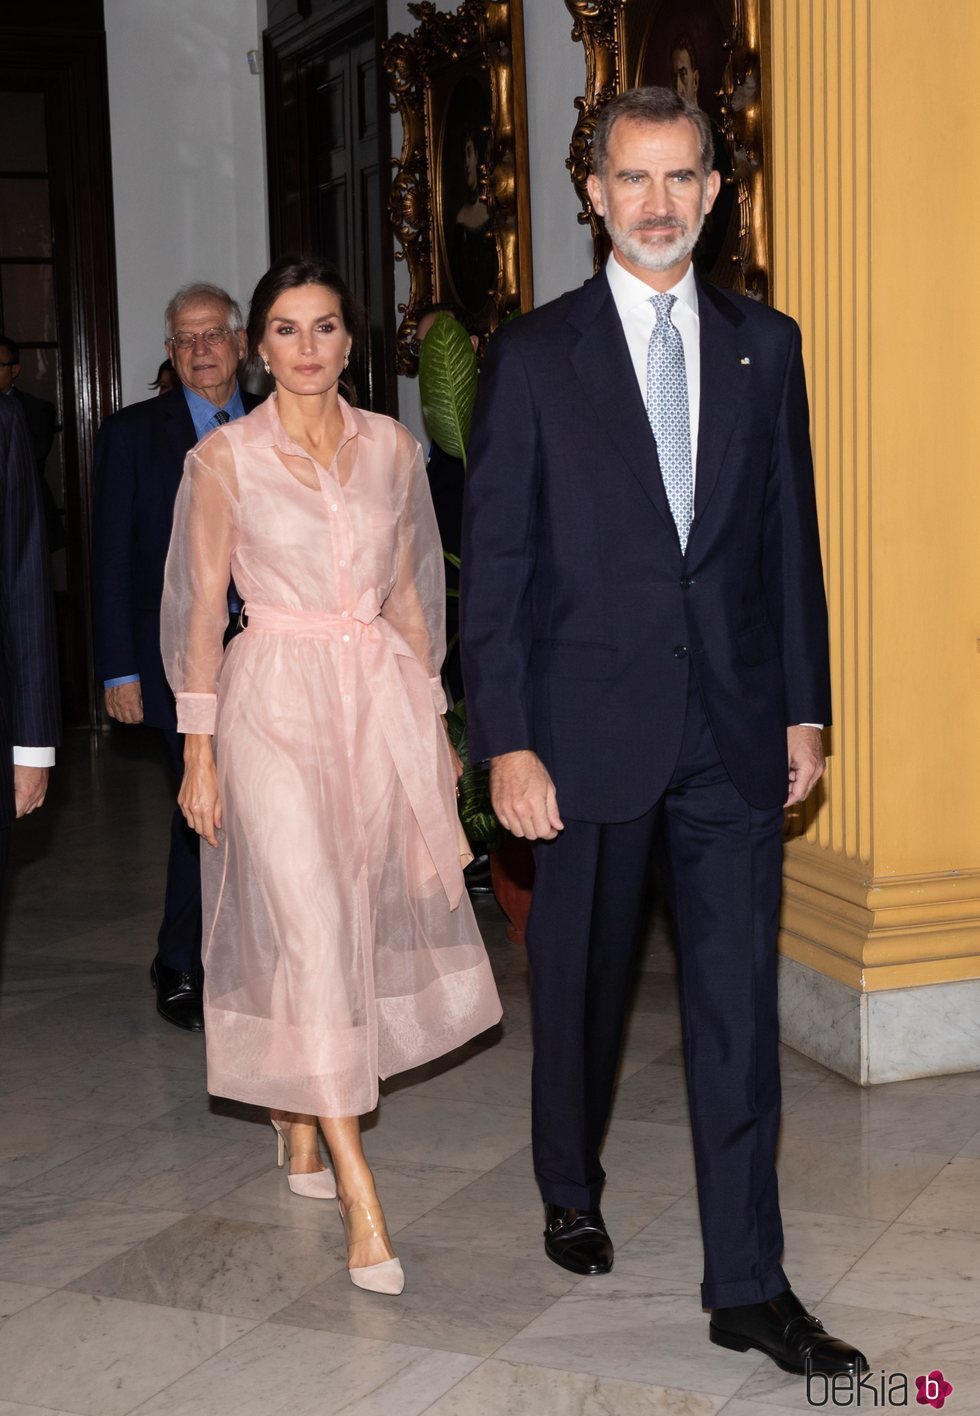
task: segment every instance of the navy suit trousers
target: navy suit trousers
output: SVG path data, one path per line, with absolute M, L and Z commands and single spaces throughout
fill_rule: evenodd
M 535 1172 L 545 1201 L 582 1210 L 598 1207 L 604 1178 L 599 1156 L 612 1098 L 634 961 L 645 917 L 654 838 L 663 831 L 670 901 L 676 929 L 683 1041 L 705 1259 L 702 1301 L 708 1308 L 763 1302 L 788 1286 L 780 1265 L 783 1244 L 775 1167 L 780 1108 L 776 960 L 782 853 L 782 809 L 754 809 L 735 789 L 721 761 L 707 721 L 693 672 L 689 672 L 686 721 L 678 760 L 665 794 L 638 820 L 611 824 L 568 820 L 556 841 L 537 843 L 535 889 L 527 933 L 533 1008 L 533 1148 Z
M 158 953 L 160 961 L 167 967 L 182 972 L 198 973 L 201 965 L 202 917 L 200 867 L 200 837 L 186 822 L 178 807 L 172 815 L 163 918 L 158 935 Z M 165 750 L 166 756 L 178 788 L 183 776 L 183 736 L 171 729 L 158 729 Z

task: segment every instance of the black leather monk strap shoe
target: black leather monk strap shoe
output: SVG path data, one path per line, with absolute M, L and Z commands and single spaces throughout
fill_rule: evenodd
M 150 978 L 156 991 L 157 1001 L 157 1011 L 165 1020 L 185 1030 L 202 1031 L 204 1026 L 202 991 L 197 975 L 172 969 L 162 964 L 157 956 L 151 965 Z
M 716 1309 L 711 1312 L 709 1335 L 712 1342 L 728 1349 L 743 1352 L 751 1348 L 764 1353 L 786 1372 L 802 1375 L 808 1371 L 816 1373 L 858 1375 L 869 1370 L 867 1359 L 860 1351 L 843 1341 L 828 1335 L 820 1321 L 810 1315 L 790 1288 L 768 1301 L 744 1306 Z
M 553 1262 L 574 1273 L 582 1275 L 595 1275 L 608 1273 L 612 1267 L 614 1250 L 599 1209 L 584 1211 L 545 1204 L 546 1227 L 544 1233 L 546 1253 Z

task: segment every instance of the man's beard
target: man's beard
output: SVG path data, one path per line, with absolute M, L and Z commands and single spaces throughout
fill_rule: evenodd
M 612 244 L 629 260 L 640 268 L 659 273 L 669 269 L 686 259 L 694 249 L 706 217 L 706 193 L 702 200 L 702 209 L 696 228 L 692 230 L 679 217 L 665 216 L 655 221 L 644 221 L 625 228 L 614 226 L 607 215 L 604 220 Z M 678 233 L 673 239 L 652 246 L 633 234 L 656 228 L 660 230 L 674 228 Z

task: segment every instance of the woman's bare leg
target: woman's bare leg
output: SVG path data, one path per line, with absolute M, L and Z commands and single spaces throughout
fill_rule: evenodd
M 289 1174 L 297 1175 L 318 1173 L 326 1168 L 319 1151 L 317 1120 L 316 1116 L 270 1109 L 272 1119 L 288 1127 Z
M 372 1266 L 394 1258 L 394 1253 L 387 1232 L 371 1169 L 364 1155 L 361 1140 L 359 1117 L 334 1118 L 321 1117 L 320 1122 L 330 1153 L 337 1181 L 338 1199 L 348 1216 L 349 1234 L 349 1268 Z

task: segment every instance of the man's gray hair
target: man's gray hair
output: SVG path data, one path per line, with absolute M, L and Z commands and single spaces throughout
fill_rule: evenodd
M 714 159 L 714 142 L 709 118 L 702 110 L 670 88 L 659 86 L 648 86 L 628 90 L 616 96 L 604 106 L 597 121 L 591 145 L 591 171 L 600 179 L 604 177 L 608 159 L 608 149 L 610 134 L 614 124 L 620 119 L 641 123 L 660 125 L 672 123 L 685 117 L 694 125 L 699 139 L 701 163 L 705 176 L 712 170 Z
M 222 288 L 208 282 L 194 282 L 181 287 L 170 300 L 165 310 L 165 325 L 168 338 L 174 334 L 177 316 L 183 308 L 194 301 L 205 299 L 220 302 L 226 307 L 228 324 L 232 331 L 237 332 L 245 328 L 241 309 L 238 303 Z

